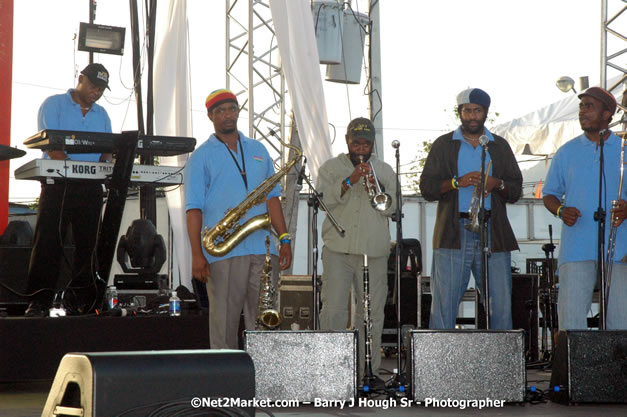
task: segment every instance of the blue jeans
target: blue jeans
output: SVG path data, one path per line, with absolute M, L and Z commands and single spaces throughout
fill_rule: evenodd
M 460 223 L 460 249 L 433 249 L 431 284 L 432 302 L 431 306 L 430 329 L 450 329 L 455 327 L 459 305 L 467 288 L 471 270 L 478 288 L 481 292 L 481 265 L 482 249 L 480 245 L 480 233 L 474 233 L 463 228 L 470 220 L 461 218 Z M 511 252 L 497 252 L 489 254 L 488 261 L 488 273 L 490 300 L 490 328 L 507 330 L 512 328 L 511 300 L 512 285 L 511 268 Z
M 582 261 L 565 263 L 559 266 L 558 320 L 560 330 L 576 329 L 587 329 L 587 316 L 591 306 L 593 293 L 597 279 L 596 261 Z M 606 319 L 607 329 L 627 329 L 627 264 L 614 263 L 613 267 Z

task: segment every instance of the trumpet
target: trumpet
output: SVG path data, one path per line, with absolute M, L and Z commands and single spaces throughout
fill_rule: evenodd
M 473 194 L 468 212 L 469 213 L 470 223 L 466 224 L 465 227 L 468 230 L 472 232 L 479 232 L 481 227 L 479 220 L 479 212 L 481 200 L 481 188 L 479 183 L 475 188 Z M 490 170 L 491 164 L 491 159 L 488 163 L 484 183 L 484 190 L 487 183 L 488 174 Z
M 392 202 L 391 196 L 387 193 L 383 192 L 372 163 L 368 161 L 368 164 L 370 168 L 369 174 L 364 178 L 365 182 L 365 187 L 370 199 L 371 205 L 376 211 L 385 211 L 391 206 Z M 364 163 L 364 155 L 359 155 L 360 163 Z

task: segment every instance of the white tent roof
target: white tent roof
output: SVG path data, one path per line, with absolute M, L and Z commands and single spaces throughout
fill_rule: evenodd
M 568 97 L 521 117 L 499 125 L 492 129 L 493 132 L 507 139 L 515 155 L 522 154 L 525 145 L 529 144 L 530 151 L 537 155 L 552 155 L 562 144 L 582 133 L 578 118 L 578 107 L 580 101 L 576 94 L 570 94 Z M 620 76 L 614 80 L 610 80 L 607 85 L 612 85 L 620 80 Z M 620 120 L 616 114 L 613 120 Z

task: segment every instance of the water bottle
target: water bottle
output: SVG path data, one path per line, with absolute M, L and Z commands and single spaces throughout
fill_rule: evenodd
M 106 295 L 107 303 L 109 310 L 112 310 L 118 307 L 118 297 L 117 288 L 114 286 L 109 286 L 107 289 Z
M 177 293 L 176 291 L 172 291 L 171 296 L 169 299 L 169 314 L 172 316 L 180 316 L 181 314 L 181 301 L 179 297 L 178 298 Z
M 52 317 L 62 317 L 66 316 L 66 311 L 63 305 L 62 298 L 62 292 L 60 292 L 55 295 L 52 306 L 49 310 L 49 316 Z

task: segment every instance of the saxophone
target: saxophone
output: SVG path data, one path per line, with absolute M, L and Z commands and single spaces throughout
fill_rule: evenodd
M 261 278 L 259 300 L 259 312 L 257 318 L 257 330 L 274 330 L 281 324 L 282 318 L 279 312 L 273 308 L 274 301 L 276 292 L 272 282 L 272 270 L 270 252 L 270 240 L 268 236 L 266 236 L 265 244 L 266 246 L 266 254 L 265 263 L 262 271 Z
M 268 194 L 281 179 L 302 157 L 302 153 L 297 147 L 279 141 L 283 145 L 291 149 L 296 153 L 296 157 L 291 160 L 275 174 L 265 180 L 254 190 L 237 206 L 229 210 L 225 216 L 210 229 L 205 227 L 203 231 L 202 243 L 207 252 L 211 255 L 217 257 L 223 256 L 229 252 L 250 234 L 260 229 L 267 228 L 271 225 L 271 221 L 269 213 L 256 216 L 248 220 L 244 224 L 240 225 L 240 221 L 251 208 L 265 202 Z

